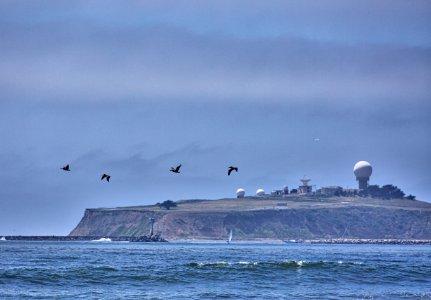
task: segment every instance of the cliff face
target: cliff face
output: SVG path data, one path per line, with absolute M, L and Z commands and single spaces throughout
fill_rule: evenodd
M 155 219 L 154 228 L 155 233 L 160 232 L 164 238 L 169 240 L 182 239 L 212 239 L 225 240 L 229 229 L 234 230 L 234 239 L 250 239 L 269 238 L 278 239 L 333 238 L 364 238 L 431 239 L 431 210 L 427 204 L 420 209 L 393 207 L 360 206 L 332 207 L 333 206 L 278 208 L 250 210 L 220 210 L 208 211 L 204 209 L 194 210 L 181 209 L 169 211 L 151 208 L 131 209 L 87 209 L 84 216 L 78 225 L 69 235 L 74 236 L 136 236 L 148 234 L 150 230 L 150 217 Z

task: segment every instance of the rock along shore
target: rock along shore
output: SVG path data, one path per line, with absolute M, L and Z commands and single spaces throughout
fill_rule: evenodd
M 158 234 L 151 236 L 140 236 L 136 237 L 130 236 L 80 236 L 27 236 L 5 236 L 5 241 L 96 241 L 101 239 L 105 239 L 109 238 L 112 241 L 116 241 L 139 242 L 168 242 Z
M 300 240 L 295 242 L 301 243 L 322 244 L 379 244 L 402 245 L 431 245 L 431 240 L 402 239 L 316 239 L 312 240 Z

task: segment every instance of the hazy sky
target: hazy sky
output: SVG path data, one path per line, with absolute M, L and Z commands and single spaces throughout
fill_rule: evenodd
M 85 208 L 124 206 L 150 204 L 168 199 L 211 198 L 231 197 L 240 186 L 252 195 L 259 187 L 269 192 L 282 186 L 297 187 L 305 173 L 317 187 L 328 185 L 357 186 L 352 170 L 355 161 L 367 159 L 374 167 L 371 183 L 380 185 L 391 183 L 423 200 L 431 201 L 431 1 L 170 1 L 0 1 L 0 234 L 68 234 L 79 221 Z M 183 174 L 177 175 L 169 172 L 169 167 L 183 163 Z M 225 172 L 230 164 L 239 166 L 239 172 L 228 177 Z M 111 183 L 99 181 L 102 173 L 112 174 Z M 73 172 L 65 172 L 59 169 L 69 162 Z

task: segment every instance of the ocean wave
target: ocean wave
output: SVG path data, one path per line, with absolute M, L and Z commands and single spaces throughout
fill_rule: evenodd
M 212 262 L 193 262 L 185 264 L 186 267 L 198 268 L 221 267 L 246 267 L 251 266 L 274 267 L 293 267 L 297 268 L 316 267 L 335 267 L 341 265 L 364 265 L 364 262 L 350 262 L 338 261 L 334 262 L 330 261 L 314 261 L 294 260 L 289 261 L 246 261 L 228 262 L 224 261 Z
M 186 266 L 191 267 L 221 267 L 230 265 L 232 263 L 224 262 L 210 262 L 206 263 L 198 262 L 194 262 L 186 264 Z
M 92 285 L 112 285 L 125 283 L 141 285 L 144 281 L 153 283 L 157 282 L 164 283 L 180 283 L 184 282 L 184 278 L 177 273 L 170 270 L 165 270 L 158 272 L 152 272 L 147 269 L 142 269 L 138 267 L 132 268 L 127 268 L 108 266 L 103 266 L 87 266 L 64 268 L 44 268 L 40 267 L 26 268 L 9 268 L 6 270 L 0 270 L 0 285 L 4 282 L 24 282 L 39 286 L 50 285 L 54 286 L 63 285 L 67 283 L 73 284 L 80 284 L 85 286 Z

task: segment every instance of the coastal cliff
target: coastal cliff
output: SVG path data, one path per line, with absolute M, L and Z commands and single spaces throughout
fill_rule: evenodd
M 277 239 L 322 239 L 335 238 L 382 239 L 431 239 L 431 203 L 409 200 L 385 200 L 366 198 L 348 198 L 340 197 L 326 198 L 297 196 L 280 199 L 268 198 L 223 199 L 219 200 L 190 200 L 177 202 L 178 206 L 169 210 L 162 209 L 155 205 L 119 208 L 86 209 L 84 216 L 69 236 L 139 236 L 149 234 L 151 225 L 149 219 L 154 218 L 154 232 L 159 233 L 167 240 L 190 240 L 194 239 L 225 240 L 228 232 L 232 228 L 236 240 Z

